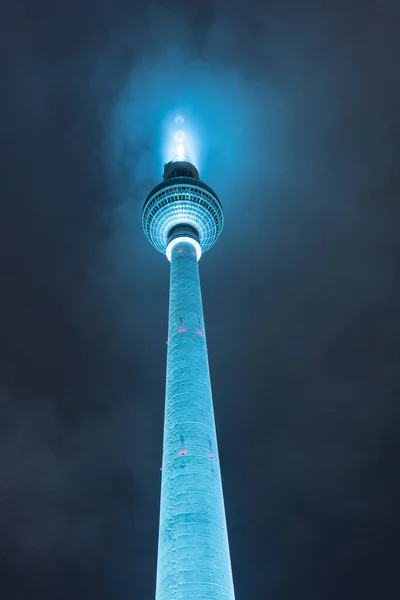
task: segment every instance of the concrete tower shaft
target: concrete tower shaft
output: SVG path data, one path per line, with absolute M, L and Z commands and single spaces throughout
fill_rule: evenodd
M 197 257 L 195 246 L 189 242 L 182 242 L 173 247 L 171 258 L 169 327 L 166 392 L 158 562 L 156 600 L 233 600 L 234 596 L 214 417 Z

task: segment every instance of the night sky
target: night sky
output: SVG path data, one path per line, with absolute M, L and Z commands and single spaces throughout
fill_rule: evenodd
M 0 598 L 6 600 L 145 600 L 154 598 L 155 584 L 169 282 L 168 261 L 151 247 L 141 231 L 141 209 L 147 193 L 160 181 L 170 119 L 179 112 L 193 128 L 201 177 L 219 194 L 225 210 L 225 229 L 215 247 L 201 259 L 202 287 L 234 578 L 237 600 L 340 600 L 399 598 L 400 520 L 400 313 L 399 309 L 400 209 L 400 40 L 399 35 L 400 5 L 397 1 L 327 0 L 144 2 L 121 0 L 3 0 L 0 10 L 1 87 L 0 102 L 0 276 Z

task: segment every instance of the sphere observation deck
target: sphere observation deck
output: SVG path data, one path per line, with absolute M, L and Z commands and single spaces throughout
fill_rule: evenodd
M 199 248 L 198 257 L 213 246 L 222 231 L 223 223 L 223 213 L 221 203 L 213 190 L 201 181 L 196 167 L 187 161 L 174 161 L 166 164 L 164 168 L 163 181 L 153 189 L 145 201 L 142 214 L 142 224 L 145 235 L 154 247 L 162 253 L 168 256 L 167 249 L 169 245 L 174 238 L 188 237 L 194 240 Z

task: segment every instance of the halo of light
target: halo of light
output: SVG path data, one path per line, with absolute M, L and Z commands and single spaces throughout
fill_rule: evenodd
M 177 154 L 176 160 L 181 161 L 185 160 L 185 152 L 184 143 L 186 138 L 186 134 L 184 131 L 180 130 L 175 133 L 174 137 L 176 144 L 176 156 Z
M 197 261 L 199 261 L 202 254 L 201 246 L 196 240 L 190 237 L 186 236 L 182 236 L 172 239 L 168 244 L 166 250 L 166 255 L 169 261 L 171 262 L 172 255 L 172 251 L 175 246 L 181 243 L 189 243 L 195 248 L 196 252 Z
M 180 130 L 176 132 L 174 138 L 177 144 L 183 144 L 186 138 L 186 134 L 184 131 Z

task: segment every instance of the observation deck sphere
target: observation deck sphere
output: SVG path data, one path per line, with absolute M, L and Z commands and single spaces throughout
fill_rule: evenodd
M 198 239 L 202 252 L 209 250 L 214 244 L 222 231 L 223 223 L 223 213 L 221 204 L 218 197 L 212 189 L 201 181 L 196 167 L 187 161 L 178 161 L 165 164 L 163 181 L 153 189 L 145 201 L 142 214 L 142 226 L 146 236 L 154 248 L 165 255 L 171 231 L 181 225 L 191 226 Z

